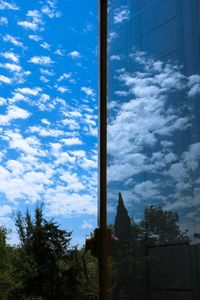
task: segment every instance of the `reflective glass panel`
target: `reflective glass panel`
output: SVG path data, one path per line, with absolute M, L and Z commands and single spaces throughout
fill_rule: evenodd
M 108 218 L 115 236 L 113 243 L 113 300 L 126 300 L 130 299 L 143 300 L 192 300 L 200 299 L 200 134 L 200 25 L 200 3 L 196 0 L 110 0 L 108 12 L 109 31 L 108 46 L 108 162 L 107 170 L 108 176 L 107 190 L 108 194 Z

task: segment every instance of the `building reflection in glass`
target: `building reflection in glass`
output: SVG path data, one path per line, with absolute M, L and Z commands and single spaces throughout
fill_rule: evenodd
M 200 121 L 200 1 L 194 0 L 139 0 L 111 0 L 109 8 L 109 29 L 108 70 L 109 74 L 108 87 L 108 187 L 108 218 L 116 237 L 113 247 L 113 299 L 164 300 L 195 300 L 200 299 Z

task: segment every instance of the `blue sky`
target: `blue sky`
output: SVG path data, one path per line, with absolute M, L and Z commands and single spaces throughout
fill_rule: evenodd
M 14 211 L 20 210 L 24 211 L 27 207 L 32 211 L 37 202 L 44 202 L 45 213 L 48 218 L 54 217 L 62 227 L 73 231 L 73 243 L 81 244 L 88 233 L 96 226 L 97 214 L 97 124 L 98 120 L 97 111 L 98 44 L 97 28 L 98 30 L 97 1 L 43 0 L 39 1 L 0 1 L 0 137 L 1 141 L 0 164 L 0 223 L 13 229 L 10 242 L 16 242 L 16 237 L 11 216 Z

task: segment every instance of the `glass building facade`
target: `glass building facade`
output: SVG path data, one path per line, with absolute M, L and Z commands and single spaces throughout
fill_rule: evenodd
M 200 299 L 200 0 L 110 0 L 108 11 L 108 137 L 108 158 L 107 175 L 108 219 L 115 235 L 113 246 L 113 299 L 125 300 L 129 299 L 144 300 L 195 300 Z

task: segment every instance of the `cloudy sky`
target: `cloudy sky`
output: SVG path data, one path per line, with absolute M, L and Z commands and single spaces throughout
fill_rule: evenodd
M 90 0 L 84 1 L 65 0 L 11 1 L 0 0 L 0 143 L 1 147 L 0 158 L 0 224 L 13 229 L 12 212 L 19 210 L 24 211 L 27 207 L 32 211 L 37 202 L 43 202 L 46 216 L 53 217 L 65 228 L 74 232 L 73 237 L 74 243 L 81 244 L 86 235 L 96 226 L 97 204 L 97 85 L 97 41 L 97 1 Z M 14 230 L 11 239 L 12 243 L 16 241 Z
M 97 225 L 97 208 L 98 104 L 97 100 L 98 94 L 98 1 L 52 0 L 40 0 L 27 4 L 27 1 L 0 1 L 0 144 L 0 224 L 13 229 L 10 242 L 17 242 L 11 215 L 16 211 L 33 210 L 37 202 L 43 202 L 46 216 L 50 218 L 54 217 L 62 227 L 73 231 L 73 244 L 82 244 L 85 238 Z M 172 4 L 168 9 L 169 20 L 164 23 L 168 29 L 159 33 L 161 18 L 150 18 L 148 24 L 142 24 L 142 15 L 133 19 L 138 2 L 126 1 L 126 5 L 121 1 L 110 1 L 108 47 L 109 54 L 108 109 L 108 179 L 109 221 L 113 223 L 117 202 L 117 193 L 121 191 L 130 214 L 138 221 L 142 218 L 144 208 L 152 204 L 158 204 L 167 209 L 179 212 L 183 228 L 189 228 L 194 232 L 199 225 L 200 171 L 200 128 L 199 124 L 200 110 L 200 76 L 196 71 L 186 72 L 183 63 L 178 61 L 175 49 L 175 11 Z M 169 44 L 154 43 L 164 32 L 174 39 L 163 38 Z M 161 51 L 173 53 L 165 59 L 161 58 Z M 137 44 L 144 37 L 142 47 Z

